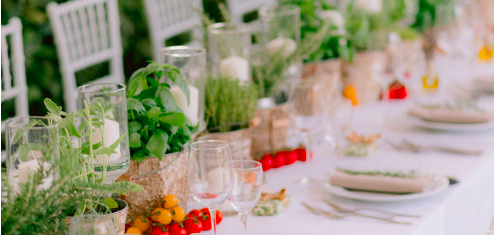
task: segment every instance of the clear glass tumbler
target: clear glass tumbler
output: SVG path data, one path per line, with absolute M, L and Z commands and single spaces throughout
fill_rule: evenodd
M 49 118 L 41 117 L 19 117 L 9 120 L 6 124 L 6 132 L 7 170 L 9 182 L 13 188 L 14 192 L 19 192 L 19 185 L 31 182 L 35 174 L 36 176 L 39 170 L 43 170 L 43 179 L 39 189 L 46 189 L 50 188 L 57 174 L 52 172 L 51 165 L 60 159 L 59 148 L 59 143 L 60 139 L 58 122 Z
M 164 63 L 173 65 L 179 69 L 189 87 L 189 101 L 187 101 L 185 95 L 178 86 L 172 86 L 170 90 L 175 99 L 176 104 L 190 120 L 193 126 L 201 123 L 201 128 L 205 128 L 204 121 L 204 108 L 206 71 L 206 50 L 203 48 L 187 46 L 173 46 L 171 47 L 166 47 L 162 49 L 162 62 Z
M 105 176 L 104 183 L 112 183 L 120 176 L 127 171 L 129 165 L 130 157 L 128 134 L 127 109 L 126 96 L 126 86 L 122 84 L 108 83 L 95 83 L 78 87 L 78 109 L 84 109 L 89 108 L 92 118 L 92 124 L 94 128 L 92 132 L 91 139 L 93 144 L 101 144 L 102 146 L 109 147 L 121 138 L 121 142 L 116 147 L 113 154 L 101 154 L 94 157 L 94 159 L 90 159 L 93 163 L 94 169 L 97 173 Z M 90 138 L 86 138 L 83 142 L 88 142 Z

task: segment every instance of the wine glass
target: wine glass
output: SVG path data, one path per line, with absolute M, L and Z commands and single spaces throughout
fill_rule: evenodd
M 216 140 L 207 140 L 205 141 L 201 141 L 191 144 L 189 149 L 188 170 L 188 181 L 190 192 L 195 200 L 209 209 L 211 217 L 212 225 L 214 229 L 214 234 L 216 234 L 216 210 L 229 196 L 232 190 L 232 177 L 229 171 L 225 169 L 225 163 L 231 159 L 231 153 L 227 142 Z
M 75 216 L 71 219 L 70 224 L 68 235 L 108 235 L 117 234 L 117 230 L 115 222 L 110 216 L 104 216 L 94 214 L 96 215 L 83 215 Z
M 306 176 L 297 183 L 304 184 L 316 183 L 320 181 L 310 178 L 310 171 L 311 173 L 313 159 L 312 154 L 313 135 L 320 131 L 325 132 L 325 127 L 329 119 L 330 103 L 330 92 L 327 91 L 323 83 L 319 83 L 314 79 L 306 79 L 295 84 L 290 94 L 288 112 L 292 127 L 297 133 L 303 136 L 306 148 L 307 160 L 307 171 Z
M 226 162 L 225 167 L 233 177 L 233 189 L 229 198 L 228 198 L 232 206 L 239 214 L 245 230 L 246 230 L 247 213 L 256 205 L 260 197 L 263 180 L 263 173 L 262 166 L 259 162 L 250 160 L 235 160 Z

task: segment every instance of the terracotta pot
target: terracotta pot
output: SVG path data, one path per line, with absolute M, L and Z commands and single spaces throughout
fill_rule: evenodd
M 182 152 L 172 153 L 164 155 L 161 161 L 155 157 L 147 158 L 141 162 L 131 161 L 129 169 L 119 180 L 125 180 L 136 183 L 144 187 L 144 191 L 135 193 L 127 193 L 124 197 L 129 204 L 129 215 L 132 216 L 149 213 L 165 195 L 172 194 L 176 196 L 178 201 L 178 205 L 186 210 L 188 198 L 187 167 L 187 150 Z
M 238 130 L 233 131 L 223 132 L 208 133 L 198 138 L 199 141 L 206 140 L 220 140 L 228 142 L 230 150 L 232 155 L 232 159 L 237 160 L 252 160 L 251 153 L 251 130 L 247 128 Z
M 381 91 L 381 87 L 379 83 L 379 77 L 383 76 L 387 63 L 387 54 L 383 51 L 371 51 L 369 52 L 359 53 L 355 55 L 352 64 L 344 62 L 343 68 L 344 74 L 344 80 L 343 78 L 344 87 L 353 86 L 356 90 L 357 98 L 360 104 L 373 102 L 379 100 Z
M 128 215 L 129 207 L 127 202 L 123 200 L 115 198 L 112 198 L 118 203 L 119 207 L 119 210 L 115 212 L 108 214 L 104 215 L 100 215 L 100 216 L 105 217 L 109 217 L 113 220 L 115 221 L 116 229 L 117 234 L 125 234 L 125 227 L 127 215 Z M 70 224 L 73 217 L 68 217 L 66 219 L 65 217 L 65 222 L 69 228 Z

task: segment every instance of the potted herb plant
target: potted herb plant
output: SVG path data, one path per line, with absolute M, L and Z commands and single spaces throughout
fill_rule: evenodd
M 188 198 L 187 174 L 187 153 L 183 150 L 185 145 L 191 142 L 193 133 L 199 126 L 193 126 L 191 122 L 177 106 L 170 90 L 170 85 L 159 80 L 165 78 L 182 90 L 188 101 L 189 93 L 188 87 L 179 70 L 171 65 L 152 62 L 145 67 L 134 72 L 129 81 L 127 93 L 127 101 L 131 158 L 129 169 L 120 179 L 138 183 L 144 187 L 144 193 L 130 193 L 125 196 L 131 207 L 129 213 L 132 216 L 144 214 L 163 196 L 169 194 L 175 195 L 179 202 L 186 203 Z M 179 206 L 186 208 L 185 204 Z
M 123 138 L 123 135 L 111 144 L 105 145 L 99 140 L 97 131 L 103 124 L 104 116 L 110 113 L 102 111 L 103 104 L 96 102 L 88 105 L 83 109 L 69 114 L 62 111 L 62 108 L 46 98 L 45 105 L 49 111 L 46 119 L 58 124 L 56 144 L 57 151 L 60 155 L 60 159 L 42 165 L 38 156 L 32 161 L 33 167 L 25 169 L 24 175 L 28 175 L 28 180 L 21 183 L 17 182 L 19 190 L 12 190 L 9 183 L 2 180 L 2 184 L 7 187 L 7 197 L 2 206 L 2 212 L 6 212 L 10 215 L 2 219 L 2 232 L 12 230 L 9 234 L 14 234 L 25 229 L 31 229 L 31 231 L 41 231 L 46 230 L 47 226 L 40 225 L 39 218 L 47 219 L 47 223 L 52 223 L 54 230 L 64 230 L 70 222 L 73 215 L 97 214 L 114 219 L 117 232 L 123 233 L 128 209 L 127 203 L 119 199 L 110 197 L 107 195 L 142 191 L 142 187 L 134 183 L 122 182 L 104 184 L 108 167 L 101 167 L 97 172 L 95 166 L 99 156 L 108 156 L 115 153 Z M 40 157 L 44 156 L 42 149 L 12 154 L 12 157 L 39 152 Z M 27 134 L 21 128 L 14 136 L 23 136 Z M 25 126 L 39 125 L 31 122 Z M 17 150 L 23 150 L 22 146 L 18 146 Z
M 256 113 L 257 102 L 258 98 L 258 91 L 256 85 L 251 83 L 245 85 L 237 79 L 222 77 L 218 78 L 208 77 L 206 84 L 205 113 L 205 119 L 207 126 L 207 134 L 199 138 L 202 140 L 207 140 L 211 139 L 228 141 L 233 158 L 238 159 L 251 159 L 251 130 L 248 128 Z

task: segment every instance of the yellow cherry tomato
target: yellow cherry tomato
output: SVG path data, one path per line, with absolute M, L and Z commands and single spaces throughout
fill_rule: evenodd
M 173 216 L 173 221 L 180 222 L 184 220 L 185 216 L 185 210 L 182 208 L 178 206 L 176 206 L 172 208 L 171 212 Z
M 139 228 L 135 227 L 130 227 L 126 232 L 126 234 L 129 234 L 142 235 L 142 231 Z
M 133 221 L 132 226 L 132 227 L 136 227 L 140 229 L 143 232 L 147 231 L 150 227 L 151 227 L 152 223 L 150 219 L 145 217 L 141 215 L 140 215 Z
M 160 211 L 162 212 L 161 213 L 158 218 L 158 222 L 164 225 L 167 225 L 171 223 L 172 221 L 173 216 L 170 210 L 164 209 Z
M 169 209 L 175 207 L 178 203 L 178 202 L 177 198 L 173 195 L 170 194 L 163 197 L 163 206 L 165 209 Z
M 150 215 L 151 215 L 150 217 L 152 221 L 157 222 L 158 222 L 158 218 L 161 213 L 160 212 L 165 209 L 161 207 L 158 207 L 156 208 L 152 211 Z

